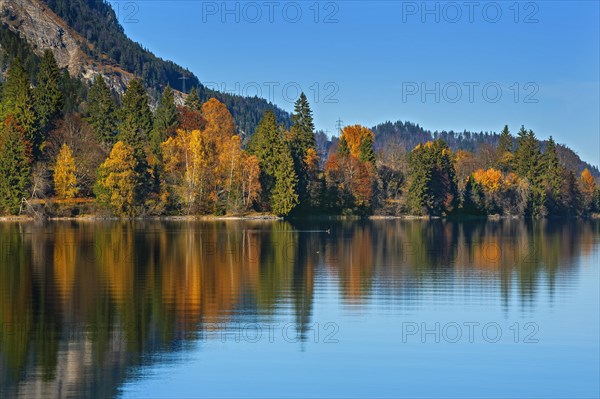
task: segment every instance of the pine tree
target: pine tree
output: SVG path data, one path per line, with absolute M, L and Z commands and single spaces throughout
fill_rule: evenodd
M 54 118 L 60 113 L 62 106 L 62 94 L 59 86 L 59 82 L 61 78 L 61 72 L 51 50 L 45 50 L 39 66 L 37 78 L 37 85 L 34 90 L 35 104 L 35 109 L 37 113 L 40 133 L 38 137 L 38 141 L 43 141 L 49 129 Z M 37 149 L 44 143 L 36 141 L 35 145 Z
M 311 194 L 309 189 L 310 185 L 310 179 L 308 167 L 306 161 L 309 150 L 316 150 L 316 141 L 314 131 L 314 123 L 311 109 L 305 94 L 301 93 L 295 104 L 294 114 L 292 114 L 291 139 L 290 146 L 291 146 L 295 172 L 298 177 L 298 192 L 301 204 L 308 205 Z
M 198 92 L 196 87 L 193 87 L 188 94 L 185 100 L 184 105 L 189 108 L 196 111 L 200 111 L 202 105 L 199 98 Z
M 0 132 L 0 211 L 4 213 L 15 214 L 19 211 L 20 205 L 22 200 L 25 196 L 30 180 L 30 164 L 24 139 L 24 132 L 13 117 L 8 117 L 1 127 Z
M 512 155 L 513 139 L 511 135 L 508 126 L 509 125 L 505 125 L 500 135 L 497 149 L 496 150 L 496 166 L 504 172 L 509 172 L 511 168 Z
M 154 116 L 151 144 L 154 155 L 158 157 L 160 154 L 160 146 L 174 131 L 178 122 L 178 114 L 174 99 L 173 92 L 169 86 L 167 86 L 162 95 Z
M 259 123 L 254 134 L 251 139 L 248 148 L 249 153 L 256 156 L 259 161 L 261 172 L 261 177 L 260 179 L 264 197 L 269 198 L 274 185 L 275 165 L 274 161 L 277 157 L 277 152 L 275 144 L 281 140 L 280 135 L 280 128 L 277 124 L 275 114 L 271 111 L 267 111 Z
M 104 144 L 111 145 L 114 143 L 116 130 L 116 120 L 114 100 L 108 87 L 102 75 L 98 75 L 95 79 L 88 94 L 87 109 L 87 120 L 92 127 L 98 139 Z
M 550 137 L 543 158 L 544 167 L 542 168 L 543 180 L 545 182 L 547 193 L 547 198 L 549 201 L 549 210 L 555 213 L 560 213 L 563 201 L 561 197 L 563 181 L 563 169 L 557 156 L 555 143 L 552 137 Z
M 130 83 L 123 97 L 121 109 L 119 110 L 120 122 L 118 126 L 118 139 L 125 144 L 133 149 L 136 160 L 136 177 L 137 179 L 135 200 L 138 204 L 144 202 L 148 194 L 154 186 L 148 163 L 148 140 L 152 127 L 152 114 L 148 104 L 148 98 L 147 93 L 140 80 L 134 79 Z
M 498 149 L 499 153 L 512 152 L 512 149 L 513 139 L 510 133 L 508 125 L 505 125 L 503 129 L 500 134 L 498 145 Z
M 523 125 L 518 133 L 517 144 L 517 148 L 514 156 L 515 170 L 517 174 L 523 178 L 527 178 L 530 184 L 535 184 L 538 179 L 539 173 L 539 166 L 541 157 L 541 153 L 539 148 L 539 144 L 532 130 L 527 131 Z
M 578 216 L 581 212 L 583 201 L 581 191 L 580 191 L 577 179 L 573 171 L 569 171 L 565 173 L 565 178 L 563 183 L 562 192 L 561 196 L 563 201 L 563 207 L 565 210 L 567 215 L 572 216 Z
M 282 134 L 284 128 L 277 125 L 277 121 L 273 112 L 267 111 L 260 122 L 248 148 L 249 153 L 258 157 L 261 170 L 260 182 L 263 189 L 263 198 L 265 202 L 270 202 L 271 208 L 276 214 L 284 216 L 290 213 L 298 202 L 297 186 L 298 178 L 295 171 L 291 149 Z
M 439 139 L 422 145 L 417 145 L 409 155 L 410 183 L 408 194 L 408 202 L 413 211 L 417 213 L 431 215 L 440 215 L 449 213 L 454 209 L 458 201 L 458 191 L 452 153 L 443 140 Z
M 298 181 L 294 168 L 294 162 L 290 151 L 285 143 L 281 142 L 279 145 L 279 158 L 275 173 L 275 183 L 271 197 L 271 201 L 272 211 L 279 216 L 287 216 L 295 207 L 299 203 L 299 198 L 296 189 Z
M 34 108 L 34 97 L 28 77 L 18 58 L 11 63 L 7 73 L 7 78 L 2 87 L 2 100 L 0 104 L 0 116 L 2 120 L 6 120 L 10 116 L 14 117 L 14 121 L 22 129 L 24 142 L 26 148 L 26 152 L 31 156 L 31 150 L 36 139 L 37 133 L 37 120 Z
M 313 119 L 312 111 L 305 94 L 301 92 L 300 96 L 296 102 L 294 112 L 292 115 L 292 125 L 290 131 L 292 135 L 292 147 L 298 159 L 304 159 L 309 149 L 316 149 L 316 141 L 314 131 L 315 129 Z
M 54 189 L 56 194 L 59 199 L 67 199 L 74 198 L 78 191 L 77 184 L 75 160 L 71 150 L 67 144 L 64 143 L 57 158 L 54 170 Z
M 338 147 L 337 150 L 338 155 L 343 156 L 349 155 L 350 151 L 349 150 L 348 144 L 344 136 L 342 136 L 339 141 Z
M 146 146 L 149 135 L 152 128 L 152 114 L 148 104 L 148 98 L 146 90 L 139 79 L 133 79 L 130 83 L 123 97 L 119 114 L 118 139 L 134 148 L 138 160 Z
M 360 150 L 359 159 L 363 162 L 369 163 L 375 165 L 376 158 L 373 146 L 374 137 L 371 135 L 366 135 L 361 138 L 360 145 Z
M 523 126 L 518 134 L 517 143 L 517 148 L 514 155 L 514 165 L 516 173 L 522 178 L 526 179 L 530 189 L 530 195 L 528 207 L 528 214 L 536 218 L 545 216 L 547 211 L 545 207 L 546 197 L 546 193 L 543 180 L 544 178 L 542 171 L 543 163 L 538 141 L 533 131 L 527 131 Z

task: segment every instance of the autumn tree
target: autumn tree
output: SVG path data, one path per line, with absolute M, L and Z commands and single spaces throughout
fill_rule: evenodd
M 260 164 L 258 158 L 255 156 L 251 155 L 244 151 L 242 158 L 241 175 L 241 188 L 243 209 L 247 210 L 251 209 L 255 202 L 259 200 L 261 192 L 260 179 Z
M 71 150 L 67 144 L 63 144 L 60 152 L 56 160 L 54 171 L 54 189 L 56 194 L 59 199 L 67 199 L 74 198 L 78 193 L 75 161 Z
M 46 49 L 43 54 L 39 67 L 37 78 L 37 85 L 34 90 L 35 106 L 35 110 L 37 114 L 39 130 L 38 140 L 34 144 L 35 148 L 39 150 L 43 144 L 52 122 L 59 114 L 61 110 L 63 97 L 59 83 L 61 76 L 61 72 L 51 50 Z
M 433 215 L 442 215 L 447 214 L 455 209 L 458 199 L 453 154 L 444 141 L 439 139 L 432 142 L 428 142 L 422 145 L 417 145 L 409 155 L 410 181 L 408 193 L 408 203 L 412 211 L 418 214 Z
M 21 202 L 25 195 L 30 182 L 30 162 L 24 140 L 24 131 L 13 117 L 8 117 L 1 126 L 0 131 L 0 209 L 1 213 L 16 214 L 19 210 Z
M 217 172 L 218 176 L 216 180 L 217 184 L 216 190 L 218 194 L 218 213 L 232 213 L 249 210 L 250 208 L 259 197 L 261 188 L 259 180 L 260 176 L 260 170 L 258 158 L 250 155 L 241 148 L 241 139 L 239 135 L 234 135 L 224 142 L 222 148 L 219 152 Z
M 222 147 L 218 150 L 218 168 L 217 173 L 218 177 L 217 181 L 218 213 L 226 213 L 238 210 L 241 206 L 241 175 L 242 157 L 241 140 L 238 135 L 233 135 L 222 143 Z
M 467 181 L 467 185 L 463 207 L 470 208 L 467 204 L 472 203 L 481 213 L 490 214 L 502 213 L 501 206 L 499 202 L 499 198 L 502 194 L 505 187 L 504 179 L 501 171 L 497 169 L 491 168 L 486 170 L 480 168 L 474 172 Z
M 117 216 L 132 216 L 136 214 L 136 191 L 138 180 L 136 173 L 137 168 L 134 148 L 118 140 L 113 147 L 108 158 L 100 167 L 98 171 L 98 178 L 95 190 L 96 197 L 98 202 L 110 208 Z
M 375 161 L 373 145 L 374 133 L 361 125 L 345 126 L 341 133 L 337 152 L 331 155 L 326 164 L 325 170 L 327 187 L 327 194 L 329 206 L 333 211 L 337 208 L 345 209 L 345 212 L 360 213 L 370 212 L 373 196 L 375 180 Z
M 97 170 L 100 164 L 103 163 L 109 154 L 110 149 L 106 150 L 106 145 L 102 143 L 98 140 L 94 131 L 90 124 L 79 114 L 71 113 L 56 121 L 55 126 L 49 133 L 47 139 L 47 144 L 44 149 L 43 159 L 54 160 L 58 158 L 64 144 L 69 147 L 75 160 L 78 195 L 86 197 L 93 195 L 93 188 L 97 178 Z
M 194 110 L 184 106 L 177 107 L 178 115 L 178 120 L 177 129 L 185 130 L 189 131 L 198 130 L 204 130 L 206 126 L 206 119 L 203 117 L 201 112 L 197 110 Z
M 88 93 L 87 106 L 87 115 L 86 119 L 93 129 L 99 141 L 107 145 L 111 145 L 114 143 L 116 131 L 116 120 L 114 100 L 108 87 L 102 75 L 97 75 Z
M 596 186 L 595 181 L 589 169 L 585 168 L 582 172 L 580 176 L 579 182 L 580 192 L 581 192 L 584 210 L 586 213 L 594 210 L 594 206 L 596 190 Z
M 249 209 L 257 198 L 260 192 L 258 160 L 241 149 L 239 136 L 235 135 L 224 142 L 222 147 L 217 148 L 216 143 L 205 132 L 198 130 L 192 131 L 178 130 L 174 136 L 170 137 L 162 145 L 167 183 L 172 189 L 177 208 L 186 214 L 217 212 L 235 212 Z
M 340 140 L 340 154 L 344 154 L 346 152 L 342 147 L 342 142 L 346 146 L 349 154 L 363 162 L 368 162 L 374 165 L 375 157 L 373 146 L 374 140 L 374 133 L 369 129 L 360 125 L 353 125 L 351 126 L 347 126 L 342 130 Z
M 216 99 L 215 98 L 211 98 L 201 106 L 201 111 L 206 123 L 205 131 L 209 138 L 222 142 L 228 139 L 232 136 L 236 135 L 236 127 L 235 122 L 231 114 L 225 105 Z
M 185 214 L 190 214 L 198 212 L 204 213 L 213 211 L 216 197 L 211 195 L 214 173 L 217 166 L 214 144 L 204 133 L 198 130 L 190 131 L 179 130 L 175 136 L 170 138 L 162 145 L 166 172 L 170 175 L 170 183 L 173 188 L 176 200 Z

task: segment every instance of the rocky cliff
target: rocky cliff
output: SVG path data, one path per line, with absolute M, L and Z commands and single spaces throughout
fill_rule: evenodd
M 104 62 L 92 59 L 83 49 L 87 48 L 93 50 L 93 46 L 71 28 L 59 17 L 42 2 L 38 0 L 0 0 L 0 14 L 1 22 L 11 30 L 17 33 L 29 43 L 37 54 L 41 55 L 45 49 L 51 49 L 60 67 L 67 68 L 72 76 L 79 77 L 87 81 L 92 81 L 97 74 L 102 74 L 113 89 L 121 94 L 134 75 L 116 66 L 108 59 Z M 101 54 L 98 58 L 102 59 Z

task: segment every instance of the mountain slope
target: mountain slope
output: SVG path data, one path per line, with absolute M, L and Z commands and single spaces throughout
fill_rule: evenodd
M 290 115 L 264 99 L 254 97 L 250 98 L 217 92 L 204 87 L 190 71 L 170 61 L 163 60 L 127 37 L 111 6 L 103 0 L 0 0 L 0 20 L 3 26 L 25 39 L 35 54 L 39 55 L 46 49 L 51 49 L 60 67 L 68 69 L 70 74 L 90 83 L 98 73 L 104 76 L 112 90 L 122 94 L 132 78 L 141 77 L 154 101 L 167 84 L 176 89 L 182 88 L 180 77 L 184 76 L 188 78 L 186 85 L 189 88 L 196 86 L 202 101 L 214 96 L 227 105 L 233 116 L 241 133 L 247 135 L 251 134 L 265 110 L 273 110 L 281 123 L 290 124 Z M 184 94 L 176 90 L 176 99 L 180 104 L 183 100 Z
M 99 73 L 103 74 L 113 89 L 121 94 L 134 75 L 114 65 L 98 62 L 88 55 L 86 49 L 90 47 L 89 43 L 44 4 L 37 0 L 0 0 L 0 17 L 3 25 L 25 39 L 35 53 L 39 55 L 46 49 L 51 49 L 60 67 L 67 69 L 72 76 L 77 77 L 90 81 Z
M 141 45 L 128 38 L 118 21 L 115 13 L 111 6 L 103 0 L 41 0 L 66 22 L 69 26 L 80 34 L 91 46 L 86 47 L 88 55 L 100 61 L 111 62 L 129 72 L 141 77 L 155 99 L 158 93 L 168 84 L 179 92 L 183 90 L 181 77 L 186 77 L 186 88 L 197 87 L 201 102 L 214 97 L 225 103 L 232 114 L 241 132 L 247 135 L 251 134 L 265 111 L 270 110 L 274 111 L 279 121 L 289 125 L 290 121 L 289 114 L 265 100 L 260 98 L 239 96 L 223 93 L 206 88 L 193 73 L 169 60 L 164 60 L 156 56 Z

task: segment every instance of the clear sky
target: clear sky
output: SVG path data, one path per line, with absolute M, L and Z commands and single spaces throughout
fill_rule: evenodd
M 161 57 L 175 61 L 195 73 L 205 85 L 239 94 L 259 95 L 288 110 L 292 109 L 298 88 L 306 93 L 313 108 L 317 127 L 333 133 L 338 117 L 346 124 L 359 123 L 370 127 L 386 120 L 409 120 L 432 130 L 499 131 L 507 123 L 514 135 L 522 124 L 534 130 L 541 140 L 553 135 L 557 142 L 567 144 L 589 162 L 600 166 L 600 7 L 597 1 L 478 2 L 474 1 L 439 2 L 431 1 L 253 1 L 235 2 L 188 0 L 123 0 L 111 2 L 127 34 Z

